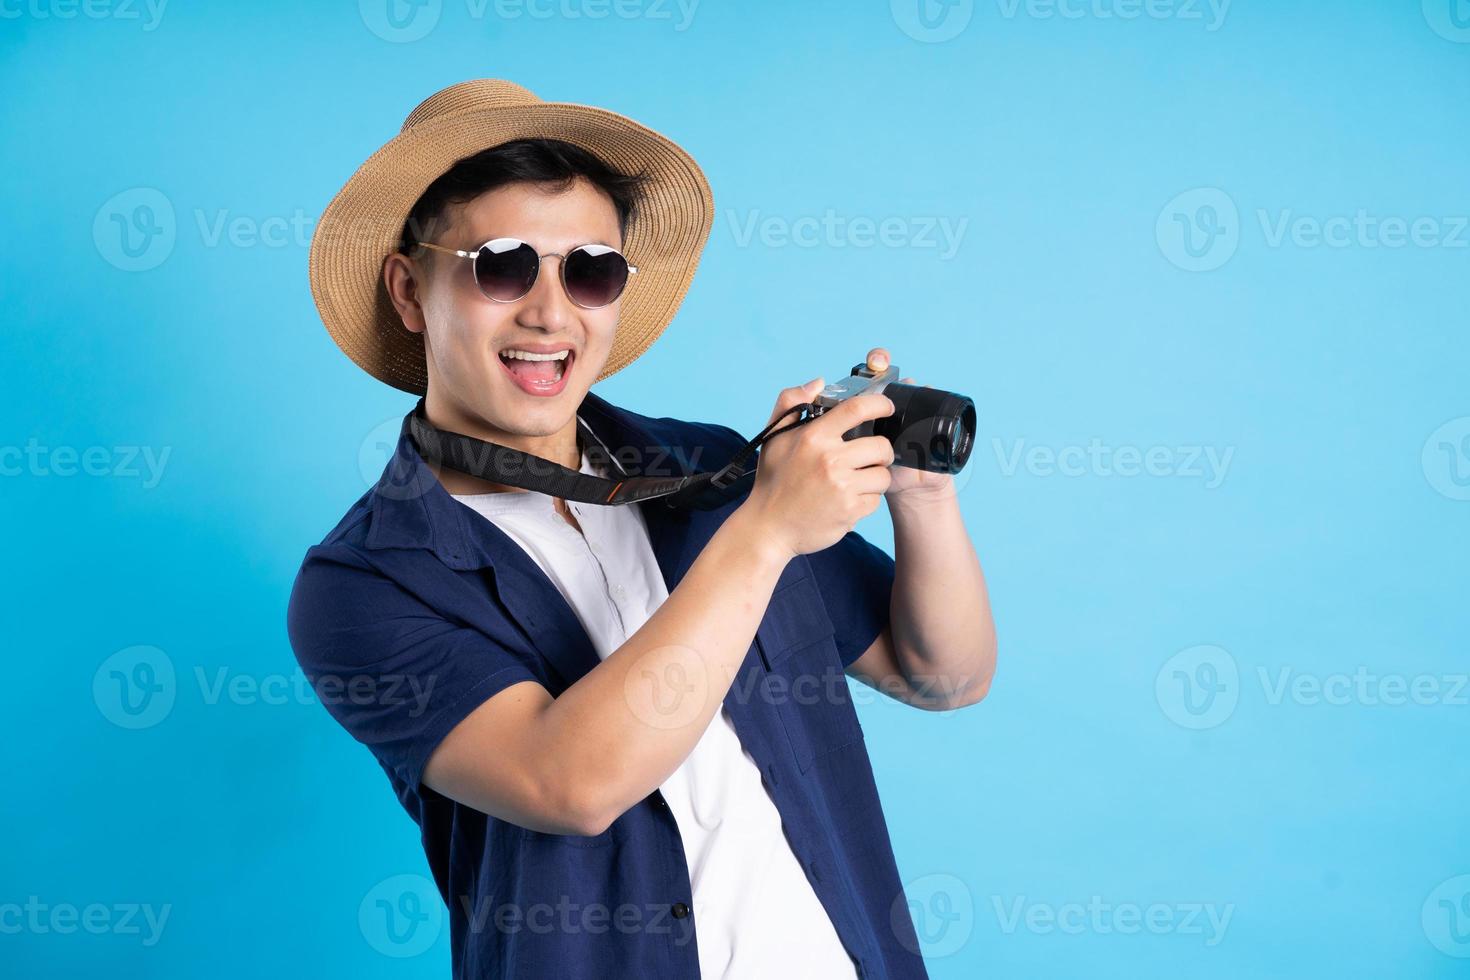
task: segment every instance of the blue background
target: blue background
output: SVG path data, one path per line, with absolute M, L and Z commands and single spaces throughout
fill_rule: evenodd
M 9 679 L 0 689 L 8 774 L 0 828 L 0 971 L 9 976 L 447 976 L 448 938 L 428 921 L 410 946 L 395 946 L 372 911 L 427 873 L 414 830 L 371 759 L 300 689 L 284 630 L 284 603 L 299 560 L 381 470 L 380 436 L 413 402 L 361 373 L 332 345 L 315 314 L 304 269 L 312 221 L 351 172 L 435 89 L 469 77 L 509 77 L 548 99 L 609 106 L 677 139 L 708 171 L 719 211 L 703 265 L 678 319 L 646 357 L 596 388 L 616 404 L 758 430 L 781 387 L 843 372 L 872 346 L 888 346 L 904 374 L 974 396 L 983 424 L 961 491 L 966 521 L 988 573 L 1002 649 L 994 693 L 978 707 L 937 716 L 882 702 L 859 708 L 902 870 L 936 977 L 1449 977 L 1470 975 L 1470 725 L 1465 558 L 1470 541 L 1469 230 L 1470 4 L 1238 0 L 1222 13 L 1187 0 L 932 4 L 921 21 L 915 0 L 781 3 L 631 4 L 602 19 L 594 0 L 477 6 L 442 0 L 395 32 L 381 2 L 169 4 L 155 23 L 146 8 L 7 0 L 0 21 L 3 241 L 0 421 Z M 1417 244 L 1363 229 L 1314 244 L 1310 223 L 1358 215 L 1428 221 Z M 848 230 L 796 245 L 781 230 L 828 214 L 897 228 L 887 245 Z M 1086 449 L 1155 451 L 1153 471 L 1130 474 Z M 153 671 L 154 700 L 118 700 L 140 665 Z M 1383 677 L 1420 688 L 1422 703 L 1385 704 Z M 882 509 L 858 529 L 891 550 L 891 523 Z M 965 228 L 953 253 L 923 229 L 940 220 Z M 125 912 L 130 903 L 169 913 L 160 934 Z M 144 204 L 161 236 L 121 239 Z M 67 451 L 95 450 L 89 472 L 68 473 Z M 65 918 L 95 904 L 96 935 Z

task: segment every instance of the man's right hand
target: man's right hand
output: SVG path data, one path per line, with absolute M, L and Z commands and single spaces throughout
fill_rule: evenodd
M 773 436 L 762 446 L 754 486 L 740 509 L 749 508 L 769 541 L 794 555 L 816 552 L 839 542 L 862 517 L 877 509 L 892 479 L 888 467 L 895 460 L 892 444 L 886 437 L 874 435 L 844 441 L 842 434 L 865 421 L 891 415 L 895 406 L 885 394 L 859 394 L 824 412 L 822 416 L 795 429 Z M 818 378 L 806 384 L 782 390 L 767 425 L 794 406 L 812 401 L 822 388 L 824 379 Z

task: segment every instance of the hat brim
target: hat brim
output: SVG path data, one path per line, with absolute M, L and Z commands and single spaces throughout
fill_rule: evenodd
M 382 278 L 382 262 L 398 248 L 407 214 L 427 187 L 459 160 L 496 145 L 525 138 L 557 138 L 586 149 L 620 172 L 645 172 L 650 179 L 623 241 L 623 250 L 638 269 L 621 298 L 617 333 L 599 382 L 629 364 L 649 348 L 673 318 L 692 281 L 713 222 L 714 204 L 708 181 L 692 157 L 671 140 L 619 114 L 587 105 L 539 102 L 535 104 L 473 109 L 424 121 L 392 139 L 362 164 L 327 207 L 313 234 L 308 263 L 312 295 L 328 333 L 349 358 L 374 377 L 405 392 L 423 395 L 428 382 L 423 336 L 406 329 L 388 297 Z

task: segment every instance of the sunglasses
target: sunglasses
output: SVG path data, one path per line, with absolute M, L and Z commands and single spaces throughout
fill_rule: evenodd
M 516 302 L 530 293 L 538 278 L 542 260 L 554 256 L 560 258 L 560 276 L 563 288 L 573 303 L 585 309 L 593 310 L 605 307 L 616 301 L 623 292 L 629 277 L 637 271 L 616 248 L 598 243 L 579 245 L 568 252 L 539 254 L 530 244 L 515 238 L 505 237 L 488 241 L 473 251 L 454 249 L 426 242 L 419 243 L 423 247 L 473 260 L 473 272 L 478 288 L 487 298 L 500 303 Z

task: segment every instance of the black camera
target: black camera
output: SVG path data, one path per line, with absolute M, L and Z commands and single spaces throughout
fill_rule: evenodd
M 898 382 L 899 369 L 891 363 L 884 371 L 874 372 L 862 363 L 854 366 L 849 377 L 825 387 L 814 401 L 812 416 L 817 417 L 844 400 L 859 394 L 879 392 L 889 396 L 896 410 L 889 416 L 867 421 L 843 433 L 845 441 L 874 434 L 887 437 L 894 447 L 895 463 L 920 470 L 956 474 L 964 467 L 972 451 L 976 425 L 975 407 L 971 398 L 956 393 Z

